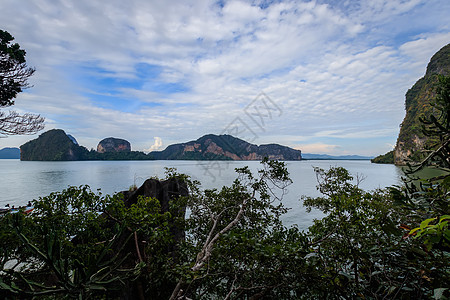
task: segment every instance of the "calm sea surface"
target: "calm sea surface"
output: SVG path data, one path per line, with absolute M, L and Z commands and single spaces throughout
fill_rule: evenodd
M 0 159 L 0 208 L 8 203 L 12 205 L 24 205 L 29 201 L 49 194 L 55 191 L 60 191 L 70 186 L 89 185 L 93 191 L 100 189 L 103 194 L 110 194 L 125 190 L 134 184 L 138 186 L 151 177 L 164 177 L 164 167 L 176 168 L 178 172 L 187 174 L 201 182 L 203 188 L 219 188 L 225 185 L 230 185 L 236 177 L 235 168 L 246 166 L 255 171 L 262 166 L 258 161 L 234 161 L 230 162 L 222 161 L 89 161 L 63 162 L 34 162 L 16 160 Z M 317 182 L 312 166 L 316 166 L 326 169 L 332 166 L 341 166 L 347 168 L 352 175 L 362 174 L 366 179 L 359 185 L 364 189 L 369 190 L 399 184 L 402 173 L 401 169 L 393 165 L 372 164 L 368 161 L 339 161 L 323 160 L 321 161 L 298 161 L 286 162 L 293 184 L 288 187 L 288 191 L 283 200 L 284 204 L 292 209 L 283 217 L 284 224 L 289 225 L 296 224 L 301 228 L 305 228 L 311 224 L 313 219 L 321 217 L 320 212 L 314 211 L 308 214 L 303 207 L 299 199 L 302 195 L 311 196 L 320 196 L 316 188 Z

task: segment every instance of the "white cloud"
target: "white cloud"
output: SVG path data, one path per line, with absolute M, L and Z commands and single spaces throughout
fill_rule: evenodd
M 302 151 L 302 153 L 324 154 L 335 153 L 336 150 L 340 148 L 338 145 L 333 145 L 321 143 L 315 143 L 311 144 L 302 144 L 295 147 L 295 149 L 298 149 Z
M 162 139 L 159 137 L 154 137 L 154 144 L 146 151 L 150 152 L 152 151 L 161 150 L 163 146 L 163 144 Z
M 405 43 L 399 47 L 400 53 L 407 56 L 412 58 L 415 62 L 413 66 L 425 73 L 425 68 L 433 54 L 435 54 L 438 50 L 444 46 L 445 41 L 450 42 L 450 31 L 445 33 L 440 33 L 428 35 L 425 35 L 411 41 Z

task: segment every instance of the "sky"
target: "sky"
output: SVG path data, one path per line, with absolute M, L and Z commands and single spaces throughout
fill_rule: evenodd
M 404 114 L 404 94 L 424 74 L 431 56 L 450 41 L 450 0 L 274 1 L 186 1 L 112 0 L 104 1 L 82 0 L 0 0 L 0 29 L 8 31 L 27 53 L 27 64 L 37 69 L 29 81 L 33 86 L 18 95 L 13 109 L 21 113 L 29 112 L 39 114 L 46 118 L 46 128 L 41 133 L 54 128 L 62 129 L 76 138 L 79 144 L 94 150 L 100 140 L 107 137 L 124 138 L 130 142 L 133 150 L 146 151 L 161 150 L 171 144 L 194 140 L 206 134 L 230 134 L 256 144 L 276 143 L 299 149 L 305 153 L 350 154 L 374 156 L 393 150 Z M 39 135 L 0 137 L 0 147 L 17 147 Z

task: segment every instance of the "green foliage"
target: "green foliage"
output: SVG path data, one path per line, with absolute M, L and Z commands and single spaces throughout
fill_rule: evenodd
M 443 255 L 447 257 L 450 250 L 449 243 L 450 232 L 448 228 L 448 222 L 450 183 L 450 76 L 439 76 L 435 99 L 432 103 L 433 110 L 433 114 L 428 117 L 421 118 L 423 125 L 422 129 L 424 134 L 432 137 L 437 141 L 428 152 L 426 158 L 419 163 L 410 165 L 407 174 L 408 181 L 406 182 L 405 189 L 406 198 L 412 205 L 416 216 L 419 221 L 421 220 L 420 225 L 410 231 L 410 235 L 421 241 L 429 252 L 435 255 Z M 416 174 L 424 168 L 432 166 L 439 171 L 439 175 L 425 180 L 417 178 Z
M 1 242 L 0 250 L 2 254 L 1 266 L 3 274 L 0 280 L 0 295 L 7 296 L 19 295 L 24 296 L 54 295 L 59 294 L 71 298 L 88 298 L 102 295 L 117 297 L 122 294 L 127 282 L 133 282 L 138 276 L 148 276 L 154 273 L 146 271 L 146 265 L 154 263 L 152 259 L 135 259 L 135 257 L 145 257 L 145 253 L 138 253 L 139 246 L 135 246 L 139 239 L 145 237 L 148 251 L 158 255 L 158 259 L 164 259 L 164 250 L 171 240 L 168 224 L 170 213 L 160 213 L 159 201 L 149 198 L 141 199 L 129 208 L 125 207 L 119 195 L 112 197 L 94 193 L 86 186 L 78 187 L 70 187 L 60 193 L 55 193 L 34 202 L 34 210 L 32 215 L 28 216 L 18 213 L 5 216 L 0 223 Z
M 328 287 L 328 293 L 343 297 L 359 297 L 364 298 L 391 297 L 396 294 L 408 294 L 400 291 L 406 275 L 410 281 L 414 280 L 402 267 L 407 264 L 406 251 L 401 249 L 406 246 L 399 242 L 403 233 L 399 226 L 403 222 L 401 209 L 395 206 L 388 192 L 384 191 L 365 192 L 352 183 L 353 177 L 344 168 L 336 167 L 327 171 L 320 169 L 315 170 L 319 180 L 318 188 L 325 196 L 316 198 L 305 197 L 303 202 L 307 209 L 316 208 L 327 214 L 323 219 L 315 221 L 309 230 L 315 255 L 317 271 L 324 274 L 320 288 Z
M 353 177 L 344 169 L 338 167 L 327 170 L 316 169 L 319 180 L 318 189 L 326 196 L 315 198 L 304 198 L 304 204 L 308 209 L 317 208 L 327 214 L 324 218 L 315 222 L 309 229 L 316 260 L 317 271 L 327 275 L 322 278 L 320 290 L 325 287 L 330 294 L 342 297 L 372 299 L 384 298 L 407 299 L 416 299 L 432 297 L 435 289 L 444 287 L 449 278 L 449 262 L 442 258 L 449 254 L 441 253 L 429 253 L 423 250 L 419 240 L 410 238 L 408 229 L 421 217 L 418 210 L 416 217 L 412 217 L 411 206 L 415 205 L 407 201 L 403 192 L 398 189 L 365 192 L 352 183 Z M 405 201 L 411 204 L 406 206 Z
M 28 78 L 33 75 L 35 69 L 27 67 L 25 58 L 26 52 L 16 43 L 12 43 L 14 37 L 6 31 L 0 30 L 0 107 L 2 107 L 14 105 L 14 99 L 24 88 L 28 87 Z
M 110 152 L 100 153 L 94 150 L 92 150 L 81 158 L 83 159 L 81 160 L 150 160 L 154 159 L 150 156 L 144 153 L 139 151 L 119 152 Z
M 151 198 L 139 198 L 136 204 L 126 207 L 119 194 L 112 197 L 91 192 L 88 187 L 71 187 L 60 193 L 55 193 L 34 202 L 35 210 L 32 215 L 15 214 L 7 215 L 0 222 L 0 242 L 1 260 L 0 295 L 4 297 L 40 297 L 56 295 L 75 298 L 94 298 L 145 297 L 153 299 L 176 299 L 185 297 L 193 299 L 239 299 L 256 298 L 297 299 L 380 298 L 415 299 L 447 296 L 446 284 L 449 280 L 448 243 L 448 215 L 421 222 L 421 217 L 436 210 L 434 206 L 423 206 L 404 189 L 396 188 L 366 192 L 357 187 L 361 178 L 353 178 L 346 169 L 337 167 L 326 170 L 315 168 L 319 190 L 324 196 L 315 198 L 303 197 L 303 203 L 309 209 L 315 208 L 325 212 L 325 217 L 314 222 L 307 232 L 301 232 L 296 227 L 286 228 L 279 219 L 288 210 L 281 204 L 285 187 L 291 183 L 285 165 L 279 162 L 264 160 L 262 169 L 255 175 L 246 168 L 237 169 L 238 177 L 231 186 L 218 189 L 204 190 L 187 176 L 170 169 L 166 169 L 166 178 L 176 178 L 189 184 L 190 195 L 171 203 L 169 211 L 162 213 L 159 201 Z M 174 245 L 172 226 L 185 229 L 187 239 Z M 188 218 L 173 219 L 178 209 L 186 205 L 190 211 Z M 409 232 L 416 223 L 421 226 L 416 230 Z
M 0 30 L 0 109 L 14 105 L 16 96 L 25 89 L 29 87 L 28 79 L 34 74 L 35 69 L 27 66 L 25 57 L 26 53 L 17 43 L 13 43 L 14 37 L 6 31 Z M 0 110 L 0 138 L 10 135 L 33 134 L 44 128 L 44 118 L 38 115 L 27 113 L 21 115 L 14 111 L 5 112 Z
M 306 238 L 295 228 L 287 229 L 283 227 L 279 218 L 286 210 L 281 203 L 284 187 L 291 183 L 283 163 L 271 161 L 264 161 L 264 168 L 255 176 L 246 168 L 237 169 L 238 177 L 231 187 L 202 191 L 198 189 L 192 189 L 188 205 L 192 213 L 187 220 L 187 240 L 184 248 L 186 259 L 182 277 L 177 287 L 172 295 L 173 299 L 185 296 L 205 299 L 230 297 L 235 298 L 248 298 L 260 294 L 266 297 L 289 297 L 295 283 L 291 280 L 296 273 L 295 269 L 305 264 L 294 258 L 308 254 L 303 250 L 299 251 L 299 247 L 307 244 Z M 272 192 L 276 193 L 275 185 L 280 189 L 275 198 Z M 289 272 L 285 267 L 290 264 Z
M 427 247 L 428 251 L 433 247 L 446 249 L 448 252 L 450 249 L 450 231 L 448 228 L 448 223 L 450 219 L 450 215 L 445 215 L 438 218 L 437 217 L 424 220 L 420 225 L 421 226 L 410 231 L 410 235 L 415 235 L 414 238 L 424 238 L 424 243 Z M 432 223 L 437 222 L 434 224 Z

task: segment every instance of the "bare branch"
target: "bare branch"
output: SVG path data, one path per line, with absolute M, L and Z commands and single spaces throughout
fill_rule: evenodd
M 356 186 L 359 187 L 362 182 L 367 179 L 367 176 L 361 173 L 356 173 Z
M 7 113 L 0 111 L 0 137 L 11 135 L 21 135 L 34 134 L 43 129 L 45 119 L 37 114 L 33 114 L 27 113 L 20 115 L 14 111 L 10 111 Z
M 450 144 L 450 140 L 447 140 L 437 149 L 433 151 L 423 160 L 418 164 L 417 165 L 413 165 L 411 170 L 407 170 L 407 173 L 410 174 L 415 173 L 420 170 L 424 168 L 430 162 L 432 158 L 439 154 L 439 153 L 444 152 L 444 157 L 449 157 L 449 152 L 446 147 Z
M 234 219 L 226 226 L 221 230 L 214 235 L 218 222 L 223 211 L 217 216 L 214 219 L 213 225 L 203 246 L 201 251 L 197 254 L 196 261 L 194 265 L 191 269 L 191 271 L 196 272 L 200 270 L 210 258 L 212 254 L 213 248 L 216 241 L 222 236 L 236 226 L 241 219 L 244 213 L 247 206 L 248 202 L 255 198 L 256 190 L 253 190 L 252 195 L 244 199 L 240 206 L 239 210 L 236 215 Z M 184 280 L 180 279 L 171 295 L 170 300 L 181 299 L 183 294 L 182 288 L 184 284 Z M 229 208 L 225 208 L 224 211 L 228 209 Z
M 248 202 L 250 200 L 254 198 L 256 191 L 253 191 L 252 197 L 244 199 L 237 214 L 233 220 L 224 228 L 214 235 L 214 236 L 211 240 L 207 240 L 204 245 L 201 252 L 198 254 L 196 263 L 194 265 L 191 269 L 193 272 L 200 270 L 212 254 L 213 247 L 216 241 L 223 235 L 234 227 L 239 222 L 243 215 Z M 215 229 L 214 225 L 211 230 Z

